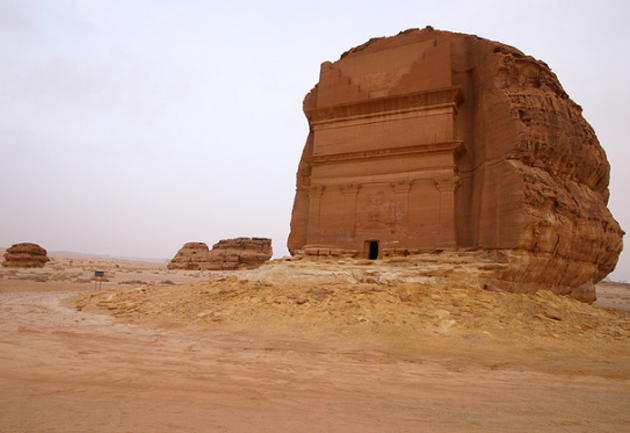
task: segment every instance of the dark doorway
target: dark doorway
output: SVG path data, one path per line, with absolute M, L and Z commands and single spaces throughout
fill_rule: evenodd
M 369 244 L 369 254 L 368 256 L 369 260 L 374 260 L 378 259 L 379 253 L 379 248 L 378 241 L 370 241 Z

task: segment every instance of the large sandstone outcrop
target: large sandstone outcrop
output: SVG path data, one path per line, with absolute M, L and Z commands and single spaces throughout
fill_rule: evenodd
M 237 238 L 235 239 L 222 240 L 215 244 L 209 255 L 214 267 L 209 269 L 230 269 L 253 268 L 259 266 L 270 259 L 272 255 L 271 239 L 261 238 Z
M 592 128 L 582 116 L 582 108 L 570 99 L 549 67 L 512 47 L 470 35 L 425 29 L 405 31 L 394 37 L 373 39 L 343 54 L 338 61 L 322 63 L 319 82 L 304 99 L 304 110 L 311 129 L 298 167 L 297 186 L 288 245 L 291 254 L 316 258 L 321 256 L 383 258 L 446 250 L 495 252 L 498 261 L 507 264 L 494 274 L 492 283 L 510 291 L 529 292 L 543 288 L 589 301 L 595 300 L 594 285 L 614 269 L 621 251 L 623 231 L 607 209 L 609 164 Z
M 47 251 L 38 245 L 33 243 L 19 243 L 8 248 L 3 256 L 5 260 L 2 262 L 2 266 L 7 267 L 30 268 L 39 268 L 44 267 L 46 263 L 50 260 L 47 255 Z
M 271 239 L 261 238 L 237 238 L 233 239 L 221 240 L 210 251 L 206 244 L 201 242 L 194 242 L 186 243 L 178 252 L 168 265 L 168 269 L 220 270 L 229 270 L 254 268 L 269 260 L 272 255 Z
M 200 242 L 189 242 L 184 244 L 182 248 L 179 250 L 167 266 L 168 269 L 204 270 L 208 261 L 208 257 L 209 249 L 206 243 Z

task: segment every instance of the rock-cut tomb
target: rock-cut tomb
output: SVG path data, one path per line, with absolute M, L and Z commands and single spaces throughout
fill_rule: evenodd
M 594 295 L 593 285 L 614 269 L 622 247 L 622 230 L 607 208 L 610 166 L 592 128 L 583 117 L 581 107 L 571 100 L 548 65 L 509 46 L 470 35 L 428 29 L 412 29 L 389 38 L 376 38 L 343 54 L 338 61 L 322 63 L 319 81 L 305 98 L 303 107 L 310 129 L 297 172 L 297 185 L 288 244 L 290 254 L 315 259 L 323 257 L 379 259 L 445 251 L 499 251 L 510 267 L 496 278 L 509 290 L 527 291 L 542 284 L 561 294 L 575 292 L 587 300 Z

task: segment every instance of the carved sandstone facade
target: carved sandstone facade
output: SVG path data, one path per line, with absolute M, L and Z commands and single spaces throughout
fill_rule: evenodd
M 545 262 L 563 271 L 575 271 L 581 276 L 571 281 L 555 281 L 558 286 L 598 281 L 614 269 L 621 247 L 622 231 L 607 209 L 609 165 L 590 125 L 582 117 L 581 108 L 570 99 L 548 66 L 506 45 L 472 36 L 428 29 L 406 31 L 394 37 L 374 39 L 342 55 L 339 61 L 322 63 L 319 83 L 304 99 L 304 111 L 311 127 L 298 169 L 297 186 L 288 245 L 291 254 L 374 258 L 447 250 L 508 250 L 519 274 L 502 278 L 516 283 L 524 272 L 540 273 Z

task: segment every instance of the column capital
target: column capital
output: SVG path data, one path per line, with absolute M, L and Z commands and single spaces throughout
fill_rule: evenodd
M 344 184 L 339 186 L 339 188 L 341 192 L 344 196 L 355 196 L 357 195 L 360 188 L 360 185 L 353 183 L 347 183 L 349 184 Z
M 434 182 L 437 188 L 440 192 L 452 192 L 454 193 L 457 189 L 460 183 L 460 179 L 456 175 L 451 177 L 447 177 L 439 178 L 434 179 Z
M 319 199 L 323 193 L 325 189 L 325 186 L 321 185 L 312 185 L 308 190 L 309 198 L 314 199 Z
M 406 180 L 400 180 L 398 181 L 390 182 L 390 185 L 396 194 L 407 194 L 410 190 L 411 186 L 411 182 Z

